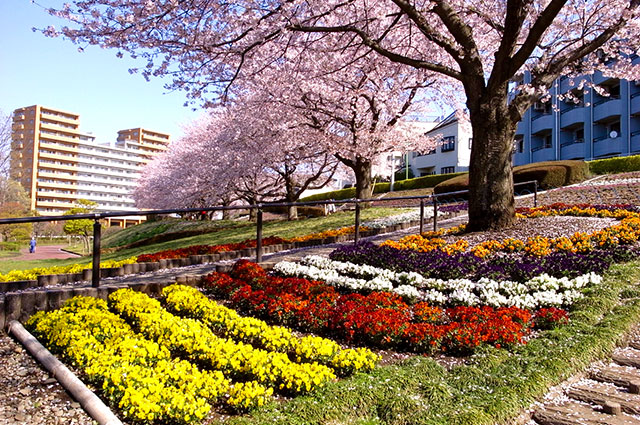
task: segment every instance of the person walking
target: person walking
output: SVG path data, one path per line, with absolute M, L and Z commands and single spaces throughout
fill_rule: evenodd
M 32 237 L 29 244 L 29 252 L 31 253 L 35 253 L 36 244 L 36 240 L 35 237 Z

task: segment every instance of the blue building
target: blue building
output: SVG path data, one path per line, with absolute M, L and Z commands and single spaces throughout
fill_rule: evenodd
M 602 87 L 609 95 L 601 95 L 592 89 L 587 89 L 585 94 L 570 85 L 570 79 L 563 77 L 555 81 L 550 93 L 551 97 L 548 102 L 539 102 L 527 111 L 518 126 L 514 144 L 513 166 L 543 161 L 580 159 L 587 160 L 636 154 L 640 153 L 640 82 L 629 81 L 605 77 L 598 73 L 591 77 L 594 84 Z M 571 100 L 560 100 L 558 95 L 572 91 L 578 102 Z

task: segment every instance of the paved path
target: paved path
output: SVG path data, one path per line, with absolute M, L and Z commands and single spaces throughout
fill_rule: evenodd
M 45 245 L 41 246 L 36 246 L 36 253 L 29 253 L 29 249 L 30 248 L 26 247 L 20 250 L 21 256 L 13 257 L 9 260 L 15 260 L 19 261 L 28 260 L 55 259 L 64 259 L 71 258 L 80 257 L 79 255 L 70 253 L 65 251 L 60 250 L 65 246 L 63 245 Z

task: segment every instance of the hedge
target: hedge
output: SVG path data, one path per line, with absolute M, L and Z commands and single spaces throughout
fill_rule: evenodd
M 567 160 L 563 161 L 550 161 L 528 164 L 516 167 L 513 170 L 514 183 L 518 183 L 536 180 L 539 188 L 546 189 L 578 183 L 587 179 L 589 175 L 589 167 L 584 161 L 574 160 Z M 434 194 L 444 193 L 464 190 L 468 190 L 468 173 L 464 174 L 438 184 L 434 189 Z M 521 186 L 518 190 L 524 190 Z
M 597 175 L 615 173 L 620 173 L 636 171 L 640 171 L 640 155 L 635 155 L 631 156 L 610 158 L 590 161 L 586 164 L 588 164 L 590 172 Z
M 394 182 L 394 191 L 408 190 L 435 187 L 438 183 L 466 173 L 462 172 L 445 174 L 432 175 L 398 181 Z M 355 197 L 355 187 L 316 194 L 300 199 L 301 202 L 328 200 L 332 199 L 337 200 L 349 199 Z M 390 192 L 390 183 L 384 182 L 382 183 L 376 183 L 374 187 L 374 193 L 385 193 Z

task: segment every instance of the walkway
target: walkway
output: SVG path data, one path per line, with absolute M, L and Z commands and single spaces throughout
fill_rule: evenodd
M 10 258 L 11 261 L 37 260 L 48 259 L 63 259 L 80 257 L 80 255 L 75 254 L 64 251 L 62 249 L 65 245 L 45 245 L 41 246 L 36 246 L 36 253 L 29 253 L 29 248 L 27 247 L 20 250 L 21 255 L 19 256 Z
M 570 379 L 550 394 L 542 406 L 538 407 L 533 414 L 533 419 L 528 425 L 571 425 L 575 424 L 596 425 L 606 424 L 613 425 L 640 425 L 640 334 L 637 330 L 631 335 L 628 347 L 616 349 L 608 362 L 601 362 L 593 365 L 585 374 Z

